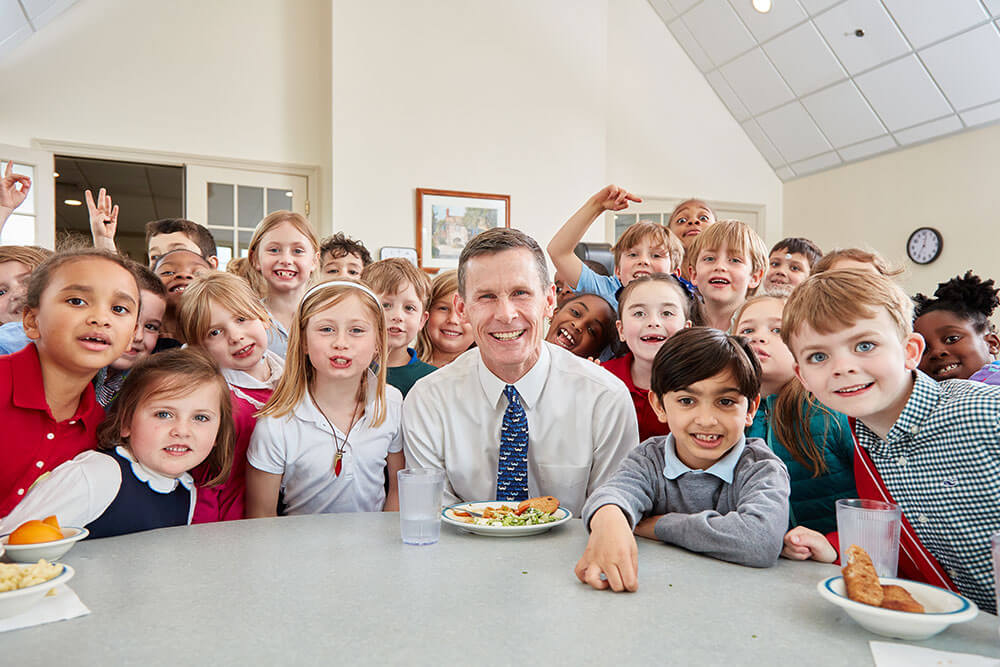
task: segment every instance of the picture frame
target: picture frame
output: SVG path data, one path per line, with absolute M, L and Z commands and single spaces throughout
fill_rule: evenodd
M 418 265 L 431 274 L 440 270 L 457 268 L 461 251 L 471 238 L 480 232 L 499 227 L 510 227 L 510 196 L 506 195 L 421 188 L 416 188 L 416 230 Z

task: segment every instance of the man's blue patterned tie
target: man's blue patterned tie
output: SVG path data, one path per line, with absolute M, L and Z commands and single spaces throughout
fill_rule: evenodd
M 520 403 L 519 396 L 513 385 L 505 385 L 504 393 L 508 400 L 508 406 L 504 415 L 501 427 L 496 497 L 497 501 L 521 501 L 528 499 L 528 472 L 527 468 L 528 426 L 525 413 Z

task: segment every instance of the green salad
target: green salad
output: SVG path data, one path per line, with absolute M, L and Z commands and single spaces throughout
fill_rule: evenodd
M 505 514 L 499 517 L 487 518 L 477 518 L 473 521 L 476 525 L 489 526 L 526 526 L 539 525 L 553 522 L 557 519 L 550 513 L 543 512 L 535 508 L 529 508 L 520 515 L 512 514 L 514 513 Z

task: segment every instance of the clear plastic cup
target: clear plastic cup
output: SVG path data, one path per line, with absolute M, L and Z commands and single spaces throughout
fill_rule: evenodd
M 439 540 L 440 532 L 444 472 L 439 470 L 412 468 L 398 471 L 400 510 L 400 525 L 402 541 L 407 544 L 416 545 L 434 544 Z
M 847 565 L 846 554 L 851 545 L 857 545 L 868 553 L 879 577 L 896 577 L 900 541 L 901 511 L 898 505 L 873 500 L 851 499 L 841 499 L 836 502 L 836 513 L 841 563 Z

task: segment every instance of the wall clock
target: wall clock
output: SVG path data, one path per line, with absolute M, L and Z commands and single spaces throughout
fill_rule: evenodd
M 908 239 L 906 247 L 908 256 L 913 262 L 923 265 L 931 263 L 939 257 L 942 251 L 943 241 L 941 233 L 934 228 L 926 227 L 921 227 L 912 232 Z

